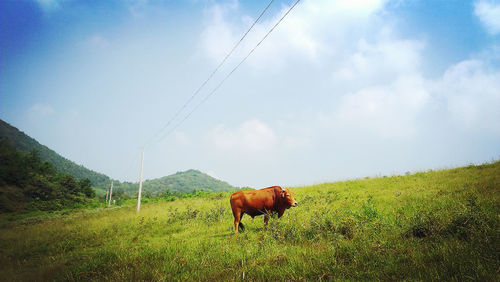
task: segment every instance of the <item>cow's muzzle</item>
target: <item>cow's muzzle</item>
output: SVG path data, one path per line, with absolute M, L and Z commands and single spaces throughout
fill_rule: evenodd
M 293 205 L 295 207 L 299 206 L 298 205 L 298 202 L 296 200 Z

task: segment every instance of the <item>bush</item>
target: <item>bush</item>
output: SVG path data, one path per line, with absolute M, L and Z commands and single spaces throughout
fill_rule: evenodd
M 223 207 L 218 207 L 210 209 L 206 212 L 205 212 L 204 216 L 207 220 L 208 221 L 219 221 L 223 219 L 226 211 L 226 210 L 228 210 Z
M 410 237 L 423 238 L 432 236 L 440 234 L 442 230 L 442 225 L 432 213 L 419 212 L 410 219 L 410 226 L 404 234 L 405 237 Z

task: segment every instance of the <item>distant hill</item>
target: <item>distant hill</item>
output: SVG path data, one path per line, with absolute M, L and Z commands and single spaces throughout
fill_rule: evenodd
M 150 195 L 155 196 L 168 191 L 171 192 L 185 193 L 200 190 L 218 192 L 223 192 L 238 189 L 237 187 L 232 186 L 226 182 L 214 178 L 197 170 L 192 169 L 182 172 L 178 172 L 172 175 L 150 180 L 143 181 L 143 193 L 146 195 L 150 194 Z M 133 195 L 137 195 L 138 183 L 132 183 L 126 182 L 124 183 L 119 183 L 115 186 L 117 190 L 123 190 L 126 194 Z
M 57 172 L 62 173 L 70 174 L 79 180 L 87 178 L 90 179 L 94 187 L 104 188 L 109 186 L 110 178 L 105 175 L 86 168 L 71 161 L 56 153 L 56 152 L 41 144 L 21 131 L 0 119 L 0 139 L 5 141 L 19 151 L 28 152 L 34 150 L 38 151 L 41 160 L 49 162 Z
M 157 192 L 163 192 L 166 190 L 182 192 L 182 193 L 189 192 L 196 190 L 201 190 L 219 192 L 234 190 L 237 189 L 226 182 L 214 178 L 197 170 L 192 169 L 182 172 L 178 172 L 172 175 L 160 178 L 145 181 L 143 184 L 145 191 Z

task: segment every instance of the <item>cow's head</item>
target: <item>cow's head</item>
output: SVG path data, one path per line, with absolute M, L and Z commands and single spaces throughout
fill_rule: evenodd
M 294 207 L 298 206 L 298 202 L 294 199 L 294 196 L 293 192 L 289 189 L 288 188 L 284 189 L 282 187 L 281 195 L 282 197 L 289 207 L 294 206 Z

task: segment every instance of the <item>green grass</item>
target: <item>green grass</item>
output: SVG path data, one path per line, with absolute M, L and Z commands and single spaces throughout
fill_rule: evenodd
M 229 193 L 212 193 L 202 197 L 145 203 L 138 215 L 134 205 L 32 216 L 13 220 L 4 214 L 0 218 L 0 280 L 243 280 L 484 280 L 499 281 L 500 257 L 500 162 L 440 171 L 432 171 L 405 176 L 374 178 L 292 188 L 300 207 L 288 209 L 282 219 L 271 219 L 268 228 L 263 230 L 263 217 L 243 217 L 246 232 L 233 236 L 233 220 L 229 202 Z

